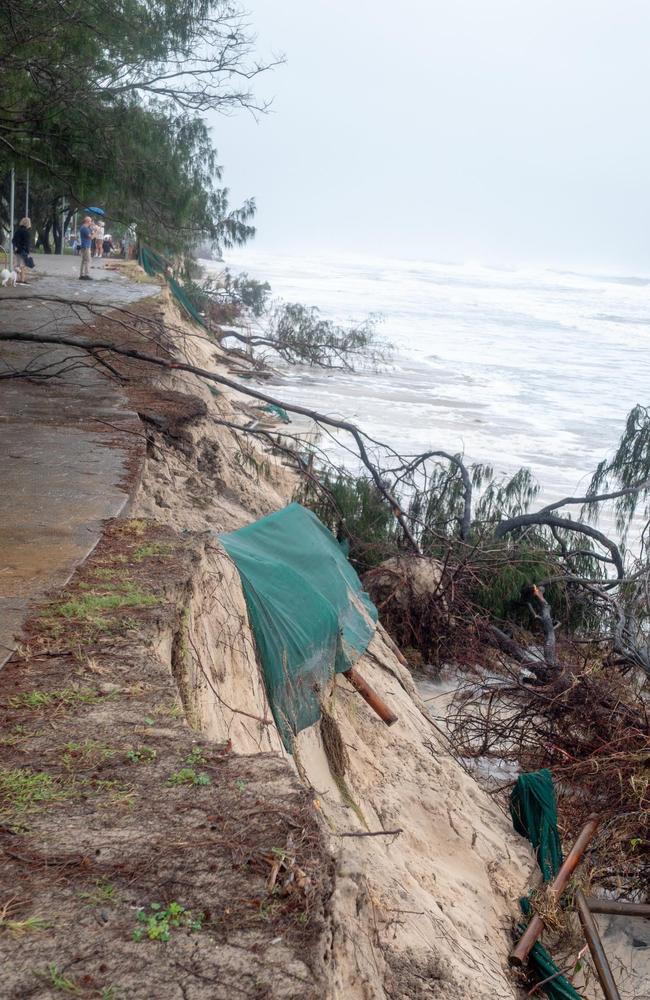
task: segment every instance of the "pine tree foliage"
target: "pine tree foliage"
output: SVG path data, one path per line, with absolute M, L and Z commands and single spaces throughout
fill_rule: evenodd
M 10 166 L 30 170 L 32 194 L 50 207 L 63 197 L 70 208 L 91 204 L 110 204 L 111 218 L 126 225 L 136 223 L 140 235 L 164 248 L 187 249 L 203 237 L 219 247 L 241 244 L 252 236 L 253 202 L 233 211 L 228 204 L 228 192 L 216 186 L 221 175 L 204 113 L 244 107 L 262 111 L 251 91 L 251 81 L 270 64 L 261 64 L 253 54 L 253 38 L 240 6 L 227 0 L 113 0 L 34 0 L 17 11 L 9 4 L 0 5 L 0 178 L 5 178 Z M 6 226 L 6 201 L 0 202 Z
M 622 494 L 613 500 L 617 529 L 624 539 L 636 515 L 647 523 L 650 518 L 650 407 L 638 404 L 628 413 L 625 428 L 613 457 L 600 463 L 593 476 L 587 493 L 588 497 L 617 492 Z M 583 515 L 597 519 L 601 504 L 591 499 L 583 506 Z

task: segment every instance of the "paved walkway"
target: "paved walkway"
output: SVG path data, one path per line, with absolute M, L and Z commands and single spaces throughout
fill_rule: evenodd
M 2 476 L 0 495 L 0 667 L 11 654 L 31 604 L 63 584 L 98 541 L 103 520 L 117 515 L 129 504 L 130 490 L 142 459 L 142 440 L 130 432 L 142 429 L 118 387 L 98 372 L 84 366 L 74 367 L 76 353 L 66 348 L 46 348 L 0 342 L 0 449 Z M 123 305 L 156 293 L 157 286 L 136 283 L 96 262 L 92 282 L 79 282 L 79 258 L 38 256 L 28 285 L 0 289 L 0 331 L 71 330 L 80 322 L 73 309 L 83 312 L 84 302 L 108 306 Z M 3 377 L 30 362 L 63 364 L 69 371 L 54 380 L 42 381 Z M 65 297 L 74 301 L 74 306 L 36 301 L 35 296 Z

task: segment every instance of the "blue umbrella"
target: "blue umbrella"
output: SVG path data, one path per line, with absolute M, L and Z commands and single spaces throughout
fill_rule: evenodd
M 104 210 L 98 207 L 92 207 L 92 206 L 85 209 L 88 212 L 102 216 L 106 214 Z

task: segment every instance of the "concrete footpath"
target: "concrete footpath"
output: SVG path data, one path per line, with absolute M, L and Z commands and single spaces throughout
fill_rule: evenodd
M 12 653 L 30 606 L 64 583 L 99 540 L 103 520 L 120 514 L 127 506 L 140 474 L 144 452 L 141 425 L 117 385 L 95 368 L 78 363 L 82 355 L 69 349 L 0 342 L 0 449 L 2 476 L 0 495 L 0 667 Z M 0 289 L 0 332 L 19 331 L 69 332 L 80 325 L 80 316 L 92 320 L 83 303 L 106 307 L 126 305 L 159 292 L 157 284 L 137 283 L 95 261 L 91 281 L 79 281 L 79 257 L 38 256 L 28 285 Z M 64 373 L 49 380 L 35 375 L 45 364 Z M 75 305 L 38 301 L 36 296 L 65 297 Z M 28 368 L 33 377 L 16 376 Z

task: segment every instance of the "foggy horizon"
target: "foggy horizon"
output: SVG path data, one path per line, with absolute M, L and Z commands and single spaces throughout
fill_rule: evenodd
M 232 205 L 255 196 L 257 236 L 249 250 L 284 253 L 342 253 L 503 266 L 530 266 L 625 274 L 650 273 L 648 249 L 650 140 L 643 126 L 650 76 L 645 50 L 650 31 L 650 10 L 634 0 L 619 3 L 550 0 L 543 6 L 498 0 L 487 9 L 479 0 L 457 0 L 452 10 L 442 4 L 405 0 L 398 12 L 384 0 L 357 0 L 351 8 L 340 0 L 284 1 L 280 10 L 255 0 L 247 4 L 260 58 L 283 52 L 288 62 L 253 82 L 259 100 L 273 99 L 272 111 L 257 122 L 247 113 L 210 119 Z

